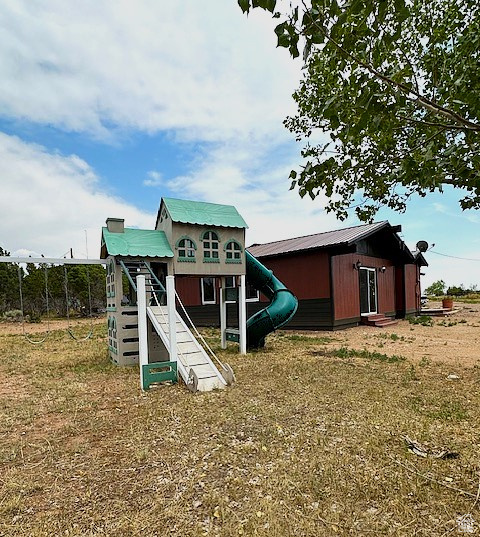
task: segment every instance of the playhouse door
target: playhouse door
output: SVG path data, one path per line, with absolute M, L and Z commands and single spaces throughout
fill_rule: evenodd
M 361 315 L 367 315 L 377 313 L 377 278 L 375 269 L 361 267 L 359 271 L 360 303 Z

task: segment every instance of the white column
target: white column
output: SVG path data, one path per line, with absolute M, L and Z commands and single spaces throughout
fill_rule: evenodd
M 226 299 L 225 292 L 226 294 L 225 283 L 225 277 L 221 277 L 220 301 L 220 317 L 221 339 L 221 348 L 224 349 L 227 347 L 226 330 L 227 326 L 226 325 Z
M 169 328 L 169 340 L 170 344 L 169 353 L 170 361 L 175 362 L 177 361 L 176 320 L 176 313 L 175 286 L 174 275 L 166 276 L 167 305 Z
M 247 343 L 246 320 L 246 279 L 245 275 L 240 275 L 239 298 L 239 317 L 240 347 L 240 354 L 246 354 Z
M 143 366 L 148 364 L 148 336 L 147 325 L 146 302 L 145 275 L 140 275 L 136 277 L 137 291 L 138 322 L 139 348 L 139 356 L 140 378 L 140 383 L 143 391 Z

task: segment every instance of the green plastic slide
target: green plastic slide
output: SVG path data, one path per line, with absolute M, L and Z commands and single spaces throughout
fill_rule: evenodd
M 298 301 L 294 294 L 288 289 L 274 276 L 272 271 L 268 269 L 246 250 L 246 273 L 249 283 L 266 296 L 270 300 L 270 304 L 265 308 L 252 315 L 247 321 L 247 348 L 259 348 L 265 346 L 265 339 L 266 335 L 283 326 L 292 318 L 296 311 L 298 306 Z

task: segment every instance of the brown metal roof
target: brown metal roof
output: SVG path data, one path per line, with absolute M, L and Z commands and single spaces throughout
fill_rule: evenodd
M 248 247 L 248 251 L 256 257 L 270 256 L 299 251 L 343 245 L 347 246 L 360 240 L 385 227 L 390 226 L 387 220 L 381 222 L 362 225 L 300 237 L 262 244 L 255 244 Z

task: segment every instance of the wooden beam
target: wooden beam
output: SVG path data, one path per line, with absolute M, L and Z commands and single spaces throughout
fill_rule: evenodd
M 36 257 L 22 257 L 0 256 L 0 263 L 26 263 L 43 264 L 74 265 L 107 265 L 107 259 L 84 259 L 58 258 Z

